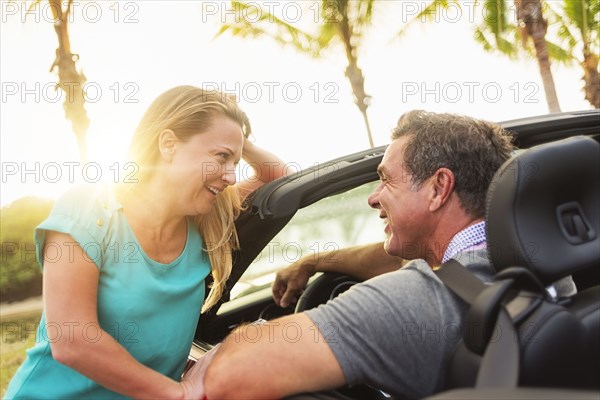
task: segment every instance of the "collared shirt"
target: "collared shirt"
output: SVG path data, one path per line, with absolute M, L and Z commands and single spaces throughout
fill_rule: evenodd
M 452 239 L 445 252 L 442 260 L 442 264 L 452 258 L 455 258 L 465 251 L 472 251 L 485 248 L 487 245 L 485 231 L 485 222 L 483 221 L 466 228 L 457 233 Z M 562 297 L 569 297 L 576 293 L 577 290 L 570 276 L 560 280 L 564 286 L 564 287 L 559 295 L 555 285 L 549 285 L 546 289 L 553 298 Z
M 443 257 L 442 262 L 443 263 L 463 252 L 466 250 L 472 251 L 486 247 L 485 222 L 481 220 L 481 222 L 471 225 L 460 231 L 453 237 L 446 250 Z

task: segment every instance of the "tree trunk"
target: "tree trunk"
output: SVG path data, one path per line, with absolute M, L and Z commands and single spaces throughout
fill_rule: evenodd
M 542 5 L 540 0 L 515 0 L 517 12 L 517 18 L 521 26 L 527 37 L 531 37 L 535 46 L 536 55 L 550 113 L 560 112 L 560 108 L 555 86 L 551 70 L 551 66 L 545 37 L 547 30 L 547 21 L 543 18 L 542 11 Z
M 90 122 L 85 109 L 85 98 L 84 85 L 86 82 L 86 77 L 77 71 L 76 62 L 78 59 L 78 55 L 71 53 L 70 40 L 68 32 L 68 23 L 72 0 L 69 0 L 65 10 L 62 9 L 61 0 L 48 0 L 54 17 L 54 28 L 58 38 L 58 46 L 56 50 L 56 57 L 51 67 L 50 71 L 54 71 L 57 67 L 59 79 L 57 85 L 65 94 L 65 100 L 63 105 L 66 118 L 71 121 L 72 129 L 75 134 L 79 149 L 80 159 L 83 163 L 88 160 L 88 152 L 86 136 L 88 127 Z
M 351 85 L 356 104 L 360 111 L 363 117 L 367 132 L 370 147 L 374 148 L 374 143 L 371 130 L 367 112 L 370 98 L 365 91 L 365 81 L 363 73 L 358 64 L 356 49 L 352 44 L 352 38 L 353 32 L 348 19 L 347 10 L 347 1 L 343 0 L 338 0 L 338 11 L 341 17 L 337 25 L 342 42 L 343 42 L 348 63 L 345 74 Z
M 583 77 L 585 84 L 584 88 L 586 100 L 596 108 L 600 108 L 600 79 L 598 69 L 599 61 L 598 56 L 589 51 L 586 47 L 584 50 L 584 60 L 582 64 L 584 71 L 584 77 Z

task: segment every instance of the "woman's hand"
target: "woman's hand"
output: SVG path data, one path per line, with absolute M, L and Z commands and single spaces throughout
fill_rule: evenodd
M 243 147 L 242 158 L 252 169 L 252 174 L 248 174 L 248 169 L 244 169 L 241 179 L 237 186 L 240 193 L 243 198 L 266 183 L 270 182 L 287 174 L 287 167 L 282 159 L 271 153 L 256 145 L 246 138 Z
M 184 394 L 184 399 L 205 399 L 204 381 L 204 377 L 207 369 L 216 354 L 218 347 L 219 349 L 220 343 L 202 356 L 202 357 L 197 360 L 190 370 L 185 373 L 180 383 Z

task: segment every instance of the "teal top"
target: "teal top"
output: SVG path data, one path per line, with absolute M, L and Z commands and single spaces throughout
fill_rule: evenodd
M 55 361 L 51 355 L 50 342 L 57 339 L 58 335 L 80 334 L 93 343 L 107 333 L 125 347 L 131 355 L 141 363 L 179 382 L 188 356 L 197 325 L 205 292 L 205 279 L 210 271 L 210 263 L 203 249 L 203 241 L 192 221 L 188 220 L 187 240 L 183 251 L 178 258 L 168 264 L 156 263 L 144 253 L 127 221 L 122 207 L 117 201 L 110 186 L 87 185 L 73 188 L 58 200 L 48 218 L 35 229 L 35 237 L 38 259 L 42 264 L 45 235 L 48 230 L 68 233 L 95 263 L 100 271 L 97 302 L 99 322 L 103 332 L 91 324 L 75 329 L 72 325 L 62 327 L 55 323 L 46 324 L 44 313 L 41 318 L 34 347 L 27 351 L 27 356 L 10 383 L 6 395 L 7 399 L 46 398 L 50 399 L 119 398 L 123 396 L 105 388 L 72 369 Z

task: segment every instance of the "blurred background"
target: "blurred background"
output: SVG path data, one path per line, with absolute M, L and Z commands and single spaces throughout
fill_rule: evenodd
M 415 108 L 441 112 L 457 112 L 498 122 L 527 116 L 600 107 L 600 84 L 598 78 L 600 2 L 588 0 L 533 0 L 429 1 L 387 0 L 158 1 L 64 0 L 16 1 L 0 0 L 0 73 L 1 77 L 0 146 L 2 177 L 0 196 L 2 256 L 0 287 L 2 306 L 2 389 L 22 359 L 24 347 L 32 340 L 38 311 L 29 319 L 7 314 L 7 303 L 41 295 L 41 281 L 33 250 L 32 229 L 48 214 L 54 199 L 74 183 L 124 180 L 135 170 L 123 161 L 128 141 L 145 109 L 158 94 L 174 86 L 188 84 L 234 94 L 251 119 L 255 142 L 288 162 L 291 171 L 388 142 L 389 133 L 402 113 Z
M 2 95 L 1 109 L 2 206 L 31 193 L 56 197 L 74 180 L 112 180 L 129 172 L 121 162 L 129 139 L 147 105 L 160 93 L 176 85 L 189 84 L 235 94 L 251 119 L 257 144 L 269 148 L 291 164 L 303 167 L 370 146 L 363 115 L 366 109 L 374 145 L 386 144 L 390 130 L 402 113 L 413 108 L 464 113 L 496 121 L 546 113 L 549 107 L 533 40 L 518 27 L 536 16 L 533 7 L 523 20 L 518 20 L 515 1 L 339 1 L 327 0 L 230 2 L 226 1 L 2 1 L 1 61 Z M 588 8 L 589 51 L 598 52 L 598 2 L 554 0 L 539 2 L 548 27 L 546 35 L 553 81 L 560 111 L 568 111 L 593 107 L 585 98 L 582 33 L 577 28 L 576 14 L 570 21 L 565 10 L 569 5 Z M 87 158 L 83 160 L 70 122 L 74 119 L 80 127 L 78 135 L 87 141 Z M 57 59 L 58 38 L 69 45 Z M 62 18 L 61 32 L 55 31 L 55 22 Z M 64 103 L 69 105 L 70 120 L 65 118 Z M 54 90 L 62 72 L 62 89 Z M 344 6 L 345 16 L 337 10 Z

